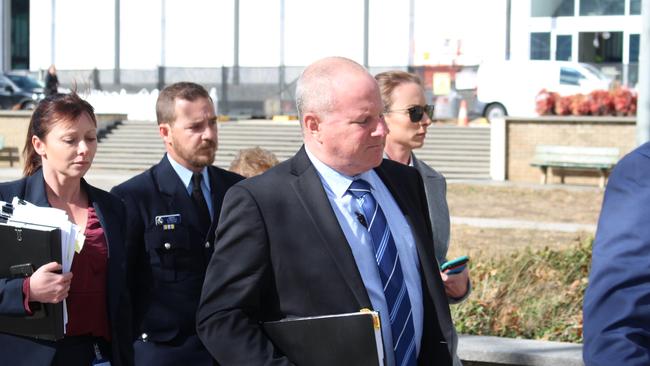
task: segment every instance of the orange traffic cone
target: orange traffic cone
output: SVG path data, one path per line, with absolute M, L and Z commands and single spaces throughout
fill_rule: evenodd
M 468 122 L 467 103 L 465 99 L 461 100 L 458 115 L 458 126 L 468 126 Z

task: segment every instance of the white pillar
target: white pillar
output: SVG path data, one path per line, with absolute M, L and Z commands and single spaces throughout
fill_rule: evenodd
M 495 118 L 490 123 L 490 176 L 492 180 L 499 181 L 506 181 L 506 122 L 504 118 Z
M 639 42 L 640 52 L 638 65 L 639 69 L 638 91 L 637 112 L 636 139 L 637 144 L 640 145 L 650 140 L 650 49 L 649 45 L 650 39 L 650 0 L 642 0 L 641 19 L 642 17 L 642 29 Z
M 51 0 L 51 20 L 50 24 L 51 30 L 50 37 L 50 65 L 55 65 L 56 63 L 56 6 L 56 0 Z

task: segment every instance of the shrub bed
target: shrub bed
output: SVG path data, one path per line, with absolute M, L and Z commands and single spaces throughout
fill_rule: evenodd
M 628 88 L 624 87 L 619 87 L 610 91 L 600 90 L 596 90 L 587 95 L 579 94 L 568 96 L 561 96 L 554 92 L 550 92 L 544 89 L 536 96 L 536 110 L 539 115 L 582 115 L 605 116 L 609 115 L 624 116 L 632 116 L 636 115 L 637 105 L 637 94 Z
M 509 256 L 492 258 L 472 258 L 471 273 L 473 284 L 473 291 L 469 298 L 461 304 L 452 306 L 452 314 L 458 332 L 463 334 L 488 335 L 515 338 L 536 339 L 582 343 L 582 302 L 588 279 L 593 238 L 584 241 L 564 250 L 541 249 L 535 250 L 528 248 L 513 253 Z

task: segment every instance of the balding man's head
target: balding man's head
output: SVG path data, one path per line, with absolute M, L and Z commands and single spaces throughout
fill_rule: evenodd
M 330 57 L 318 61 L 307 67 L 299 79 L 296 92 L 297 105 L 303 130 L 304 143 L 308 150 L 322 162 L 341 173 L 352 176 L 373 168 L 381 163 L 385 138 L 388 131 L 383 118 L 383 106 L 378 86 L 375 80 L 364 67 L 351 60 L 339 57 Z
M 335 99 L 333 92 L 344 85 L 349 75 L 366 75 L 371 78 L 373 78 L 364 67 L 352 60 L 341 57 L 328 57 L 317 61 L 307 67 L 301 75 L 297 83 L 295 95 L 297 108 L 300 118 L 307 112 L 321 113 L 325 113 L 332 110 Z

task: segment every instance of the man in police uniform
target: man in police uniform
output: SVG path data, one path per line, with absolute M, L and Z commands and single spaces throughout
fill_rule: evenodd
M 113 188 L 112 192 L 124 200 L 128 211 L 127 274 L 133 301 L 134 332 L 137 338 L 134 343 L 136 365 L 178 365 L 184 363 L 195 365 L 212 365 L 212 359 L 201 343 L 195 332 L 195 315 L 207 266 L 213 251 L 214 234 L 226 190 L 244 177 L 212 166 L 217 146 L 217 125 L 213 102 L 204 88 L 197 84 L 184 82 L 168 86 L 160 93 L 156 105 L 158 127 L 167 152 L 160 162 L 148 170 Z

